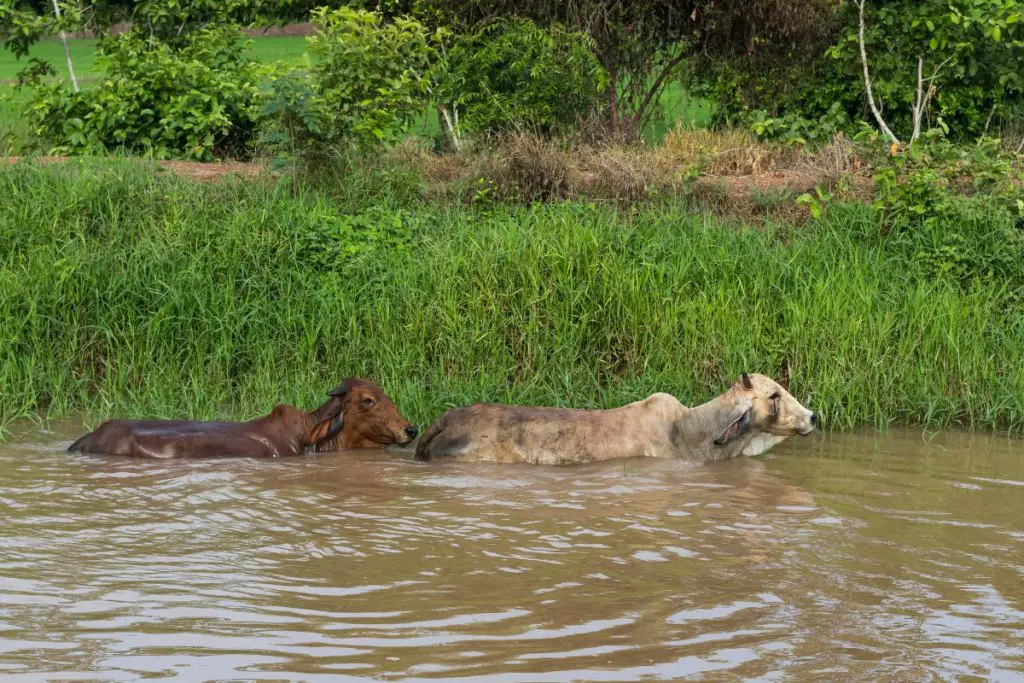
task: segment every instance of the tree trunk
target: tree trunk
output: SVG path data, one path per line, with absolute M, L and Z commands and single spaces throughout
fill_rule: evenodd
M 59 35 L 62 42 L 66 58 L 70 78 L 74 92 L 78 93 L 80 90 L 76 76 L 66 34 L 63 30 L 59 30 Z M 61 15 L 58 0 L 52 0 L 54 11 L 58 21 L 61 19 Z
M 883 118 L 876 102 L 873 96 L 873 91 L 869 71 L 864 33 L 865 33 L 865 26 L 864 11 L 866 0 L 855 0 L 859 10 L 859 21 L 858 40 L 863 71 L 863 76 L 867 95 L 872 113 L 882 132 L 886 134 L 895 144 L 899 144 L 899 140 L 887 125 Z
M 618 108 L 616 87 L 614 82 L 611 82 L 609 86 L 609 102 L 612 130 L 612 131 L 617 139 L 620 135 L 620 129 L 618 113 Z
M 638 136 L 642 131 L 643 127 L 646 122 L 646 112 L 654 100 L 655 96 L 661 91 L 665 81 L 672 71 L 679 65 L 686 55 L 685 49 L 667 64 L 662 70 L 648 90 L 634 115 L 632 123 L 634 131 Z

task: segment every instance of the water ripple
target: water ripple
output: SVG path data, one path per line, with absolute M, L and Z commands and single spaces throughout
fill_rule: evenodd
M 379 453 L 314 457 L 285 461 L 232 460 L 149 462 L 67 455 L 60 450 L 71 438 L 57 430 L 51 441 L 0 445 L 0 509 L 6 517 L 0 551 L 0 675 L 5 681 L 84 680 L 195 680 L 412 681 L 626 681 L 706 676 L 717 679 L 812 680 L 851 676 L 864 681 L 971 677 L 1011 680 L 1024 670 L 1024 578 L 1020 555 L 1024 514 L 1024 451 L 1016 442 L 948 434 L 929 443 L 904 433 L 799 440 L 778 448 L 776 457 L 699 466 L 641 460 L 561 469 L 423 463 Z

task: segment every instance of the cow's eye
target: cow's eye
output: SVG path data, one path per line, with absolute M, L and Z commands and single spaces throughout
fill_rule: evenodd
M 367 397 L 362 400 L 362 404 L 367 407 L 371 407 L 375 404 L 375 400 L 371 398 Z

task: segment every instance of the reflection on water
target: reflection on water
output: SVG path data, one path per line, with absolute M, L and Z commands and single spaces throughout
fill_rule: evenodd
M 325 455 L 286 461 L 136 461 L 65 454 L 61 449 L 75 436 L 70 432 L 0 446 L 0 675 L 5 681 L 82 680 L 330 680 L 626 681 L 655 678 L 838 680 L 1024 679 L 1024 442 L 950 433 L 928 440 L 917 433 L 838 435 L 788 441 L 768 457 L 696 467 L 673 462 L 629 461 L 570 468 L 418 463 L 394 454 Z

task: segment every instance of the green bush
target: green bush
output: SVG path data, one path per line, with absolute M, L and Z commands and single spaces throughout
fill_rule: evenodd
M 865 14 L 865 38 L 875 97 L 884 107 L 886 120 L 897 134 L 909 138 L 912 127 L 911 108 L 916 96 L 918 58 L 922 61 L 923 88 L 934 87 L 930 121 L 943 120 L 955 139 L 969 139 L 982 135 L 992 117 L 1005 115 L 1024 101 L 1024 24 L 1024 1 L 1020 0 L 924 0 L 899 0 L 895 2 L 868 2 Z M 851 1 L 845 9 L 843 30 L 828 55 L 836 64 L 838 76 L 860 86 L 861 65 L 857 37 L 857 9 Z
M 133 30 L 101 41 L 99 61 L 104 70 L 104 79 L 94 87 L 75 93 L 64 84 L 38 80 L 32 86 L 31 102 L 26 112 L 32 133 L 54 153 L 76 153 L 118 149 L 165 158 L 209 159 L 226 156 L 247 156 L 256 130 L 258 67 L 243 55 L 246 44 L 239 29 L 223 26 L 200 30 L 190 35 L 179 49 Z
M 293 160 L 310 155 L 318 151 L 327 152 L 323 149 L 324 131 L 324 109 L 306 69 L 282 68 L 268 71 L 261 92 L 260 118 L 262 130 L 260 146 L 263 150 L 276 155 L 280 158 Z
M 408 253 L 412 238 L 411 217 L 405 212 L 384 207 L 371 207 L 361 212 L 352 214 L 339 212 L 334 206 L 320 205 L 311 211 L 297 211 L 291 224 L 291 239 L 297 259 L 314 272 L 325 272 L 343 273 L 351 269 L 354 262 L 381 252 L 385 250 L 393 254 Z
M 966 289 L 979 284 L 1001 289 L 1001 297 L 1010 302 L 1024 301 L 1024 184 L 1024 177 L 1005 156 L 999 155 L 996 141 L 985 141 L 972 148 L 952 145 L 939 138 L 911 148 L 908 153 L 882 162 L 875 175 L 877 194 L 874 206 L 880 214 L 882 227 L 895 243 L 904 247 L 909 260 L 918 265 L 930 276 L 957 283 Z
M 525 19 L 503 19 L 492 22 L 477 32 L 459 37 L 439 69 L 437 99 L 442 103 L 455 106 L 460 113 L 460 121 L 465 130 L 492 131 L 526 128 L 545 133 L 564 131 L 572 127 L 593 108 L 607 85 L 607 76 L 592 53 L 590 40 L 585 34 L 568 31 L 557 25 L 544 29 Z
M 399 17 L 385 23 L 378 13 L 342 7 L 337 9 L 320 8 L 312 14 L 317 33 L 308 39 L 313 63 L 311 74 L 320 110 L 320 137 L 327 143 L 353 142 L 364 145 L 393 142 L 404 134 L 411 119 L 424 108 L 427 96 L 427 75 L 434 52 L 428 30 L 414 19 Z
M 750 112 L 741 117 L 744 124 L 752 130 L 760 140 L 778 141 L 787 144 L 809 145 L 813 147 L 831 142 L 840 132 L 851 128 L 851 121 L 839 103 L 834 103 L 827 112 L 816 119 L 809 119 L 794 113 L 772 118 L 766 110 L 761 109 Z
M 913 128 L 912 109 L 917 96 L 918 62 L 920 58 L 923 96 L 932 88 L 925 127 L 944 122 L 954 140 L 971 140 L 1020 114 L 1024 101 L 1024 1 L 947 0 L 865 0 L 865 40 L 874 94 L 891 129 L 902 139 L 909 139 Z M 853 121 L 875 123 L 867 107 L 858 39 L 859 13 L 855 2 L 839 3 L 834 22 L 824 26 L 831 45 L 818 56 L 772 61 L 751 56 L 714 62 L 699 70 L 695 90 L 717 103 L 720 119 L 743 118 L 750 110 L 765 109 L 771 118 L 796 116 L 815 121 L 837 106 Z
M 261 99 L 262 147 L 280 157 L 312 166 L 345 158 L 350 147 L 363 148 L 394 143 L 404 135 L 412 118 L 425 108 L 428 95 L 428 74 L 434 54 L 434 39 L 423 25 L 412 19 L 401 17 L 385 22 L 379 13 L 345 7 L 333 10 L 325 7 L 312 12 L 317 34 L 308 38 L 311 60 L 299 68 L 278 68 L 267 71 Z
M 710 61 L 702 60 L 685 75 L 684 83 L 693 96 L 713 102 L 713 124 L 729 126 L 752 126 L 762 119 L 783 119 L 815 121 L 828 116 L 834 106 L 847 117 L 856 120 L 864 113 L 860 107 L 863 101 L 859 81 L 840 76 L 835 64 L 819 53 L 800 60 L 778 64 L 740 57 Z

